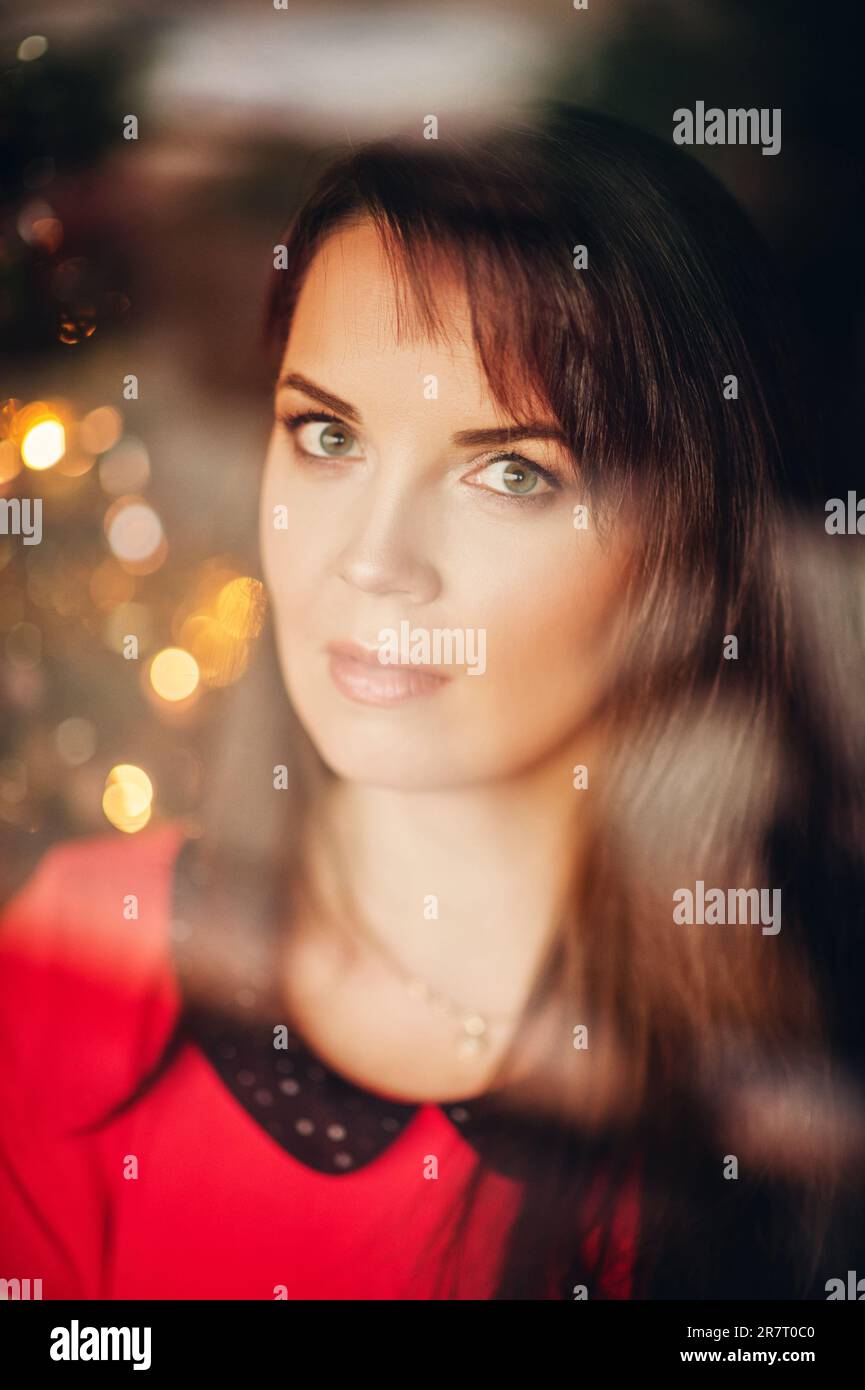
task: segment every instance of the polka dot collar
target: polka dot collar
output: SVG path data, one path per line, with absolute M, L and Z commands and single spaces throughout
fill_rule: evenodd
M 332 1175 L 348 1175 L 373 1162 L 397 1139 L 421 1107 L 418 1102 L 401 1102 L 363 1088 L 326 1065 L 279 1013 L 269 985 L 276 976 L 276 935 L 261 930 L 244 932 L 239 921 L 219 934 L 215 929 L 196 922 L 188 895 L 197 889 L 189 863 L 191 842 L 185 842 L 175 867 L 171 944 L 172 962 L 180 996 L 182 1032 L 203 1053 L 229 1092 L 278 1145 L 312 1169 Z M 535 1172 L 539 1145 L 549 1147 L 549 1128 L 516 1124 L 496 1102 L 495 1092 L 481 1097 L 439 1103 L 438 1108 L 488 1163 L 506 1175 L 520 1180 Z M 203 988 L 203 973 L 208 973 L 212 989 Z

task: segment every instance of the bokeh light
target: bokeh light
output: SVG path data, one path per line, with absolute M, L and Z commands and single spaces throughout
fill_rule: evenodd
M 91 470 L 95 462 L 95 457 L 91 454 L 70 446 L 67 438 L 67 451 L 56 467 L 56 473 L 65 477 L 76 478 L 81 477 Z
M 264 620 L 266 608 L 265 588 L 261 582 L 251 577 L 239 577 L 228 582 L 220 592 L 216 604 L 216 617 L 228 634 L 233 637 L 247 639 L 254 638 L 260 633 Z
M 186 699 L 198 688 L 200 677 L 198 664 L 192 654 L 178 647 L 170 647 L 162 650 L 152 660 L 149 675 L 153 690 L 164 700 L 173 702 Z
M 90 411 L 80 423 L 78 436 L 81 446 L 91 454 L 101 454 L 112 448 L 119 438 L 122 430 L 122 418 L 117 410 L 109 406 L 103 406 Z M 134 491 L 131 487 L 125 491 Z
M 108 775 L 102 801 L 103 811 L 108 821 L 117 829 L 130 834 L 143 829 L 149 821 L 152 813 L 153 787 L 150 779 L 144 770 L 133 764 L 119 764 L 112 768 Z
M 148 451 L 142 441 L 130 436 L 125 436 L 99 460 L 99 480 L 103 491 L 112 496 L 118 497 L 124 495 L 141 493 L 150 481 L 150 465 Z
M 29 35 L 19 45 L 17 52 L 18 59 L 23 62 L 28 62 L 36 60 L 45 54 L 48 47 L 48 42 L 46 37 L 42 35 Z
M 52 254 L 58 250 L 63 240 L 63 224 L 57 217 L 45 216 L 34 220 L 31 227 L 31 244 L 38 246 L 40 250 Z
M 38 224 L 56 220 L 54 209 L 45 201 L 40 199 L 27 201 L 22 207 L 17 217 L 16 228 L 21 239 L 30 246 L 41 246 L 40 236 L 37 230 Z
M 245 671 L 248 661 L 248 643 L 230 635 L 215 616 L 200 612 L 191 615 L 183 624 L 181 640 L 184 648 L 192 653 L 198 665 L 202 682 L 211 687 L 223 687 L 234 683 Z
M 69 766 L 77 767 L 89 761 L 96 749 L 96 731 L 94 725 L 88 720 L 78 717 L 70 717 L 59 724 L 55 731 L 55 741 L 60 758 Z
M 53 467 L 63 456 L 66 447 L 64 426 L 58 418 L 47 418 L 31 426 L 23 436 L 21 444 L 21 456 L 26 466 L 32 470 L 39 471 Z
M 18 415 L 22 408 L 22 402 L 16 398 L 6 398 L 0 408 L 0 438 L 15 438 L 16 420 Z
M 138 497 L 122 497 L 111 506 L 105 516 L 104 527 L 110 549 L 119 562 L 134 573 L 151 573 L 163 563 L 167 555 L 167 546 L 161 521 L 154 509 Z
M 85 305 L 62 311 L 59 319 L 58 340 L 66 345 L 75 345 L 91 337 L 96 329 L 95 313 L 91 305 Z
M 109 783 L 116 782 L 138 787 L 142 795 L 147 802 L 151 802 L 154 794 L 152 781 L 146 772 L 139 766 L 132 764 L 118 764 L 111 769 L 106 780 Z
M 0 486 L 12 481 L 21 470 L 22 465 L 19 450 L 11 439 L 0 440 Z

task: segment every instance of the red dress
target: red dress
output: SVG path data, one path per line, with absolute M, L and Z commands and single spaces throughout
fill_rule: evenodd
M 44 1299 L 427 1299 L 435 1297 L 436 1245 L 431 1243 L 479 1155 L 437 1104 L 423 1104 L 391 1145 L 358 1171 L 330 1175 L 295 1159 L 243 1108 L 196 1045 L 186 1044 L 158 1083 L 122 1115 L 81 1134 L 131 1093 L 157 1061 L 182 1004 L 170 947 L 172 870 L 183 832 L 167 825 L 130 838 L 113 834 L 71 842 L 52 849 L 3 914 L 0 937 L 0 1277 L 41 1280 Z M 483 1187 L 459 1271 L 458 1299 L 489 1299 L 507 1230 L 518 1205 L 521 1184 L 496 1173 Z M 638 1212 L 636 1196 L 629 1196 L 618 1217 L 617 1238 L 601 1283 L 607 1297 L 631 1297 L 631 1254 Z M 126 920 L 123 903 L 133 894 L 138 897 L 138 920 Z M 437 1157 L 438 1177 L 430 1181 L 428 1157 Z

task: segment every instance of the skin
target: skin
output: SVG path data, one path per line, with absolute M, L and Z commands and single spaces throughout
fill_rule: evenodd
M 459 285 L 443 274 L 439 302 L 448 329 L 443 340 L 397 329 L 397 292 L 374 228 L 364 223 L 332 234 L 312 261 L 300 293 L 279 377 L 299 376 L 355 407 L 359 424 L 323 407 L 306 389 L 278 384 L 261 497 L 261 547 L 285 689 L 312 742 L 337 776 L 310 843 L 326 897 L 336 886 L 328 848 L 339 847 L 366 925 L 410 970 L 472 1011 L 509 1015 L 519 1009 L 551 938 L 557 903 L 578 855 L 583 797 L 572 788 L 572 766 L 590 762 L 594 742 L 584 722 L 602 679 L 627 566 L 622 544 L 573 527 L 572 508 L 582 500 L 564 443 L 532 437 L 506 447 L 454 442 L 460 432 L 556 422 L 534 401 L 516 422 L 503 414 L 489 390 L 472 343 L 468 305 Z M 475 1060 L 453 1055 L 454 1024 L 408 994 L 398 976 L 368 947 L 324 931 L 320 912 L 293 932 L 286 988 L 299 1025 L 324 1057 L 360 1084 L 409 1099 L 445 1100 L 485 1089 L 508 1032 Z M 480 676 L 449 666 L 450 680 L 434 692 L 385 709 L 348 700 L 331 679 L 326 643 L 350 640 L 370 642 L 405 618 L 416 628 L 484 628 L 487 670 Z M 320 421 L 290 430 L 284 417 L 309 410 L 336 416 L 342 437 Z M 505 476 L 514 464 L 495 460 L 515 449 L 525 461 L 516 483 L 532 493 L 515 495 Z M 531 482 L 533 463 L 553 474 L 560 486 Z M 422 911 L 427 894 L 438 896 L 439 918 L 429 922 Z M 274 509 L 287 507 L 288 529 L 274 528 Z M 437 377 L 437 399 L 427 399 L 423 382 Z

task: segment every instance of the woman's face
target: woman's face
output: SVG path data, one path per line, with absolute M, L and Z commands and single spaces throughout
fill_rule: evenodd
M 472 343 L 468 305 L 461 290 L 443 275 L 440 302 L 449 329 L 444 343 L 396 327 L 397 294 L 375 230 L 367 222 L 331 235 L 314 259 L 303 284 L 282 362 L 261 498 L 261 545 L 283 678 L 296 712 L 324 760 L 338 775 L 363 783 L 409 789 L 445 789 L 511 777 L 558 758 L 565 778 L 579 753 L 576 735 L 602 676 L 602 659 L 624 578 L 623 548 L 608 537 L 601 547 L 589 512 L 587 530 L 575 527 L 574 508 L 587 500 L 572 479 L 568 452 L 548 411 L 528 406 L 519 419 L 506 418 L 493 401 Z

